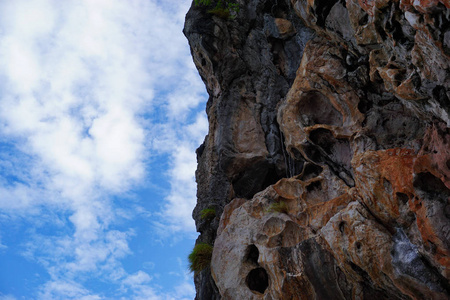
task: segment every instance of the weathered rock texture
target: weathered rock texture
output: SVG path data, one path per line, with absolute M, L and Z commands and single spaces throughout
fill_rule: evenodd
M 339 0 L 276 0 L 239 0 L 240 9 L 235 18 L 224 19 L 208 12 L 208 7 L 194 6 L 188 12 L 184 31 L 189 41 L 194 61 L 210 95 L 207 106 L 210 132 L 198 151 L 198 202 L 193 214 L 200 235 L 198 241 L 214 244 L 211 267 L 194 275 L 198 299 L 450 299 L 450 1 L 446 0 Z M 216 210 L 216 218 L 201 220 L 200 211 L 213 206 Z

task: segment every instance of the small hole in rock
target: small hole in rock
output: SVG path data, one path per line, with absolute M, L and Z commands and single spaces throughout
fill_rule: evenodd
M 306 188 L 308 192 L 311 192 L 315 190 L 321 190 L 322 188 L 322 186 L 321 181 L 313 181 L 315 182 L 311 182 Z
M 397 192 L 396 195 L 399 201 L 400 199 L 401 203 L 405 204 L 407 203 L 409 199 L 408 195 L 405 194 L 400 192 Z
M 247 247 L 246 254 L 246 260 L 251 263 L 258 264 L 259 252 L 258 248 L 253 244 Z
M 359 25 L 362 26 L 367 24 L 368 23 L 369 15 L 367 14 L 363 14 L 365 15 L 361 18 L 360 19 L 358 22 Z
M 361 249 L 361 243 L 360 242 L 356 242 L 355 245 L 356 249 L 359 250 Z
M 446 165 L 449 170 L 450 168 L 450 159 L 446 161 Z
M 345 227 L 346 223 L 345 221 L 341 221 L 339 224 L 339 229 L 342 234 L 344 234 Z
M 246 280 L 247 286 L 251 289 L 249 290 L 255 291 L 260 293 L 264 293 L 267 288 L 269 284 L 269 280 L 267 272 L 264 268 L 257 268 L 252 270 L 251 270 L 247 276 Z

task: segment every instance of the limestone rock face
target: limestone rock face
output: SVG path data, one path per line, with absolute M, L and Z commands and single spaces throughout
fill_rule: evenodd
M 238 0 L 239 10 L 234 17 L 225 19 L 211 13 L 207 6 L 192 6 L 186 17 L 184 32 L 189 41 L 193 58 L 210 96 L 206 107 L 209 120 L 209 133 L 197 151 L 198 202 L 193 214 L 200 235 L 198 241 L 214 245 L 211 267 L 194 275 L 198 299 L 450 299 L 450 2 L 446 0 L 421 1 L 355 0 L 340 1 L 310 0 Z M 201 210 L 215 207 L 215 219 L 201 219 Z

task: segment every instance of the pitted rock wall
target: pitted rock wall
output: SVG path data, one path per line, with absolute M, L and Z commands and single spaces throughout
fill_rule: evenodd
M 310 0 L 240 1 L 236 18 L 222 18 L 209 12 L 209 7 L 193 5 L 187 15 L 184 32 L 189 41 L 194 61 L 210 95 L 207 106 L 209 133 L 197 151 L 198 202 L 193 214 L 200 235 L 198 241 L 214 245 L 211 267 L 195 274 L 197 299 L 446 299 L 450 296 L 450 58 L 450 2 L 445 0 L 421 1 L 355 0 L 339 1 Z M 216 208 L 215 219 L 202 219 L 199 212 L 206 208 Z

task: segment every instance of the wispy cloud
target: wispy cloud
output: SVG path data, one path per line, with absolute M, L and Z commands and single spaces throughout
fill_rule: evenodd
M 0 294 L 0 300 L 14 300 L 18 299 L 13 296 L 11 295 L 6 295 Z
M 65 280 L 57 279 L 48 282 L 42 287 L 40 292 L 38 296 L 41 299 L 68 299 L 93 300 L 99 300 L 103 298 L 98 295 L 92 293 L 77 282 Z
M 165 171 L 171 187 L 160 212 L 152 215 L 160 217 L 154 223 L 163 224 L 173 233 L 181 231 L 194 233 L 191 211 L 195 203 L 195 148 L 202 142 L 207 129 L 207 120 L 203 113 L 192 116 L 191 110 L 204 101 L 204 88 L 191 61 L 186 42 L 181 33 L 182 23 L 190 1 L 166 1 L 163 5 L 155 1 L 134 0 L 130 1 L 77 1 L 26 0 L 0 2 L 0 150 L 0 221 L 24 218 L 35 224 L 50 223 L 54 226 L 67 228 L 60 234 L 39 234 L 31 229 L 28 243 L 23 243 L 25 257 L 38 262 L 46 268 L 51 280 L 40 287 L 40 299 L 105 299 L 105 295 L 91 291 L 82 284 L 91 276 L 98 276 L 117 285 L 119 290 L 133 299 L 169 299 L 172 294 L 152 286 L 152 276 L 142 270 L 128 275 L 120 260 L 133 253 L 128 242 L 136 236 L 133 228 L 118 230 L 116 224 L 128 214 L 114 204 L 113 197 L 132 193 L 133 188 L 143 183 L 152 168 L 149 157 L 164 155 L 170 158 L 169 169 Z M 185 277 L 175 292 L 182 297 L 192 297 L 193 289 L 190 277 Z M 44 220 L 39 218 L 48 210 L 57 217 Z M 161 115 L 151 118 L 156 106 Z M 0 250 L 8 247 L 0 242 Z

